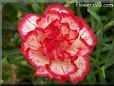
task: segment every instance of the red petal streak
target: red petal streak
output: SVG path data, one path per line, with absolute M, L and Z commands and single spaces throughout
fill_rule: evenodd
M 46 9 L 45 11 L 45 15 L 46 13 L 55 11 L 59 13 L 72 14 L 73 14 L 73 11 L 70 10 L 59 4 L 51 4 L 53 5 L 49 5 Z
M 83 58 L 83 56 L 79 56 L 74 62 L 76 65 L 78 69 L 77 72 L 73 73 L 75 74 L 70 74 L 69 76 L 72 82 L 73 84 L 74 82 L 74 84 L 79 82 L 80 80 L 84 80 L 83 79 L 88 73 L 90 68 L 89 65 L 89 58 L 84 56 Z
M 20 21 L 18 24 L 18 30 L 22 38 L 24 38 L 24 35 L 25 37 L 28 33 L 29 32 L 35 30 L 36 26 L 37 28 L 37 23 L 36 22 L 39 18 L 37 15 L 33 14 L 26 14 Z

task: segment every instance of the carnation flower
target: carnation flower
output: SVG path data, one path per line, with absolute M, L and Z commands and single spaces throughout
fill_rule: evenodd
M 18 30 L 22 39 L 21 52 L 27 59 L 36 69 L 36 73 L 33 75 L 38 76 L 46 76 L 50 78 L 51 79 L 55 78 L 61 82 L 70 81 L 73 83 L 77 83 L 83 79 L 88 73 L 90 69 L 89 64 L 89 60 L 88 55 L 92 52 L 93 48 L 96 44 L 96 38 L 93 32 L 89 27 L 85 21 L 81 18 L 74 15 L 72 11 L 64 7 L 59 4 L 53 4 L 49 6 L 48 6 L 43 14 L 39 16 L 40 15 L 32 14 L 26 14 L 20 21 L 18 25 Z

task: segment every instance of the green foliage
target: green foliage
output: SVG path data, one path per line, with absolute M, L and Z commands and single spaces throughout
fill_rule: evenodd
M 50 3 L 30 3 L 24 4 L 20 3 L 4 3 L 2 9 L 3 7 L 2 18 L 2 28 L 3 26 L 2 33 L 3 45 L 2 47 L 3 51 L 2 62 L 3 63 L 2 68 L 3 72 L 2 77 L 2 84 L 9 84 L 24 83 L 43 84 L 56 84 L 58 83 L 54 80 L 51 80 L 46 77 L 34 77 L 33 75 L 36 70 L 33 66 L 30 65 L 24 57 L 20 54 L 20 50 L 21 40 L 18 32 L 17 31 L 17 24 L 23 15 L 23 14 L 30 13 L 35 13 L 39 15 L 43 13 L 45 9 L 49 4 Z M 81 17 L 85 19 L 85 21 L 87 21 L 92 30 L 96 33 L 97 39 L 97 44 L 90 56 L 89 56 L 91 60 L 90 64 L 91 66 L 91 70 L 89 74 L 84 80 L 79 83 L 82 84 L 96 84 L 94 83 L 103 84 L 109 84 L 114 82 L 113 76 L 114 54 L 114 10 L 114 6 L 113 8 L 109 7 L 88 7 L 90 8 L 82 7 L 77 7 L 76 8 L 75 3 L 64 3 L 63 5 L 70 8 L 72 10 L 73 10 L 76 15 Z M 69 82 L 65 83 L 68 84 L 72 84 Z

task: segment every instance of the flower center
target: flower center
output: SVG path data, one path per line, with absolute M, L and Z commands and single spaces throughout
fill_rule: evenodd
M 52 59 L 57 58 L 64 58 L 63 53 L 66 49 L 68 46 L 68 41 L 67 43 L 66 39 L 61 32 L 61 29 L 59 25 L 57 26 L 52 24 L 48 26 L 45 30 L 46 34 L 45 32 L 44 35 L 47 34 L 43 41 L 43 44 L 44 54 L 48 57 Z M 57 21 L 56 23 L 58 23 Z

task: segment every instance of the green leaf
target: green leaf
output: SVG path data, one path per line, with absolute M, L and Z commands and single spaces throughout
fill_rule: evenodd
M 110 58 L 109 58 L 104 61 L 104 66 L 103 64 L 104 68 L 105 69 L 106 69 L 114 64 L 114 55 Z
M 80 7 L 77 7 L 77 15 L 81 17 L 82 17 L 82 13 L 81 12 Z
M 106 76 L 104 67 L 101 67 L 98 73 L 100 78 L 100 83 L 103 84 L 107 84 L 106 79 L 106 78 L 105 74 Z
M 101 25 L 102 27 L 102 24 L 101 20 L 99 16 L 94 10 L 92 7 L 90 7 L 86 10 L 98 21 Z
M 104 26 L 104 28 L 99 30 L 96 34 L 99 35 L 102 31 L 102 33 L 108 30 L 109 28 L 110 30 L 110 27 L 114 26 L 114 21 L 110 21 L 109 23 Z
M 31 5 L 34 11 L 34 12 L 38 14 L 39 12 L 38 13 L 38 8 L 40 8 L 38 4 L 36 3 L 32 3 Z
M 112 49 L 112 45 L 111 44 L 109 45 L 110 44 L 106 44 L 102 47 L 101 51 L 103 52 L 104 51 L 108 51 Z
M 88 84 L 95 84 L 96 80 L 95 74 L 92 70 L 87 77 L 87 80 Z
M 5 66 L 6 67 L 10 67 L 11 66 L 7 59 L 7 57 L 5 57 L 2 59 L 3 67 Z
M 2 57 L 3 56 L 7 56 L 16 54 L 20 54 L 20 48 L 12 50 L 6 50 L 8 51 L 4 50 L 3 51 Z

